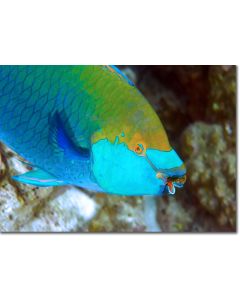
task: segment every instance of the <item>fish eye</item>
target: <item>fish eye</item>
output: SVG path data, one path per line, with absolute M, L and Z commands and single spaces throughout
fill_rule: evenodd
M 144 150 L 144 148 L 142 144 L 137 144 L 135 147 L 134 151 L 136 152 L 134 153 L 141 154 L 142 154 Z

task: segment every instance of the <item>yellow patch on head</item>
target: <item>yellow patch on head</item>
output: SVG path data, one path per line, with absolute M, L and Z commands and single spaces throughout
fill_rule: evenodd
M 136 132 L 131 139 L 129 139 L 127 143 L 130 150 L 134 151 L 136 154 L 141 155 L 145 155 L 147 146 L 143 138 L 139 132 Z

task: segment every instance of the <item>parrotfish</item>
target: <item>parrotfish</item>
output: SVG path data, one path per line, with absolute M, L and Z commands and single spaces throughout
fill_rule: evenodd
M 13 179 L 23 183 L 41 187 L 69 185 L 73 185 L 97 192 L 122 195 L 161 195 L 165 193 L 175 194 L 175 187 L 183 187 L 186 179 L 186 169 L 184 163 L 169 143 L 168 137 L 158 116 L 147 100 L 130 79 L 114 66 L 44 66 L 0 66 L 0 140 L 16 152 L 31 166 L 31 170 L 27 173 L 14 176 Z

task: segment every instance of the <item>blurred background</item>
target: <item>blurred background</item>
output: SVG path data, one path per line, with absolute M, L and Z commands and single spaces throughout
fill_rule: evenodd
M 167 132 L 171 144 L 186 163 L 187 169 L 187 183 L 183 189 L 177 189 L 175 196 L 153 197 L 124 197 L 93 193 L 74 187 L 36 188 L 18 183 L 11 180 L 11 176 L 27 171 L 27 167 L 20 163 L 15 153 L 0 143 L 0 232 L 7 232 L 236 232 L 236 66 L 118 66 L 137 86 L 150 102 L 159 116 Z

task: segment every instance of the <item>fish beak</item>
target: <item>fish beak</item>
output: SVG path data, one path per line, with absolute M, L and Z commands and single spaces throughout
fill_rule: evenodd
M 186 169 L 184 164 L 183 163 L 180 167 L 168 169 L 160 170 L 156 173 L 156 177 L 163 180 L 165 184 L 166 191 L 170 194 L 175 194 L 175 188 L 182 188 L 184 184 L 186 181 Z
M 148 150 L 146 157 L 147 160 L 152 167 L 156 173 L 156 177 L 161 180 L 161 184 L 165 185 L 165 190 L 170 194 L 175 194 L 175 188 L 182 188 L 186 180 L 186 168 L 183 162 L 179 157 L 176 152 L 172 149 L 171 151 L 167 152 L 156 150 Z

